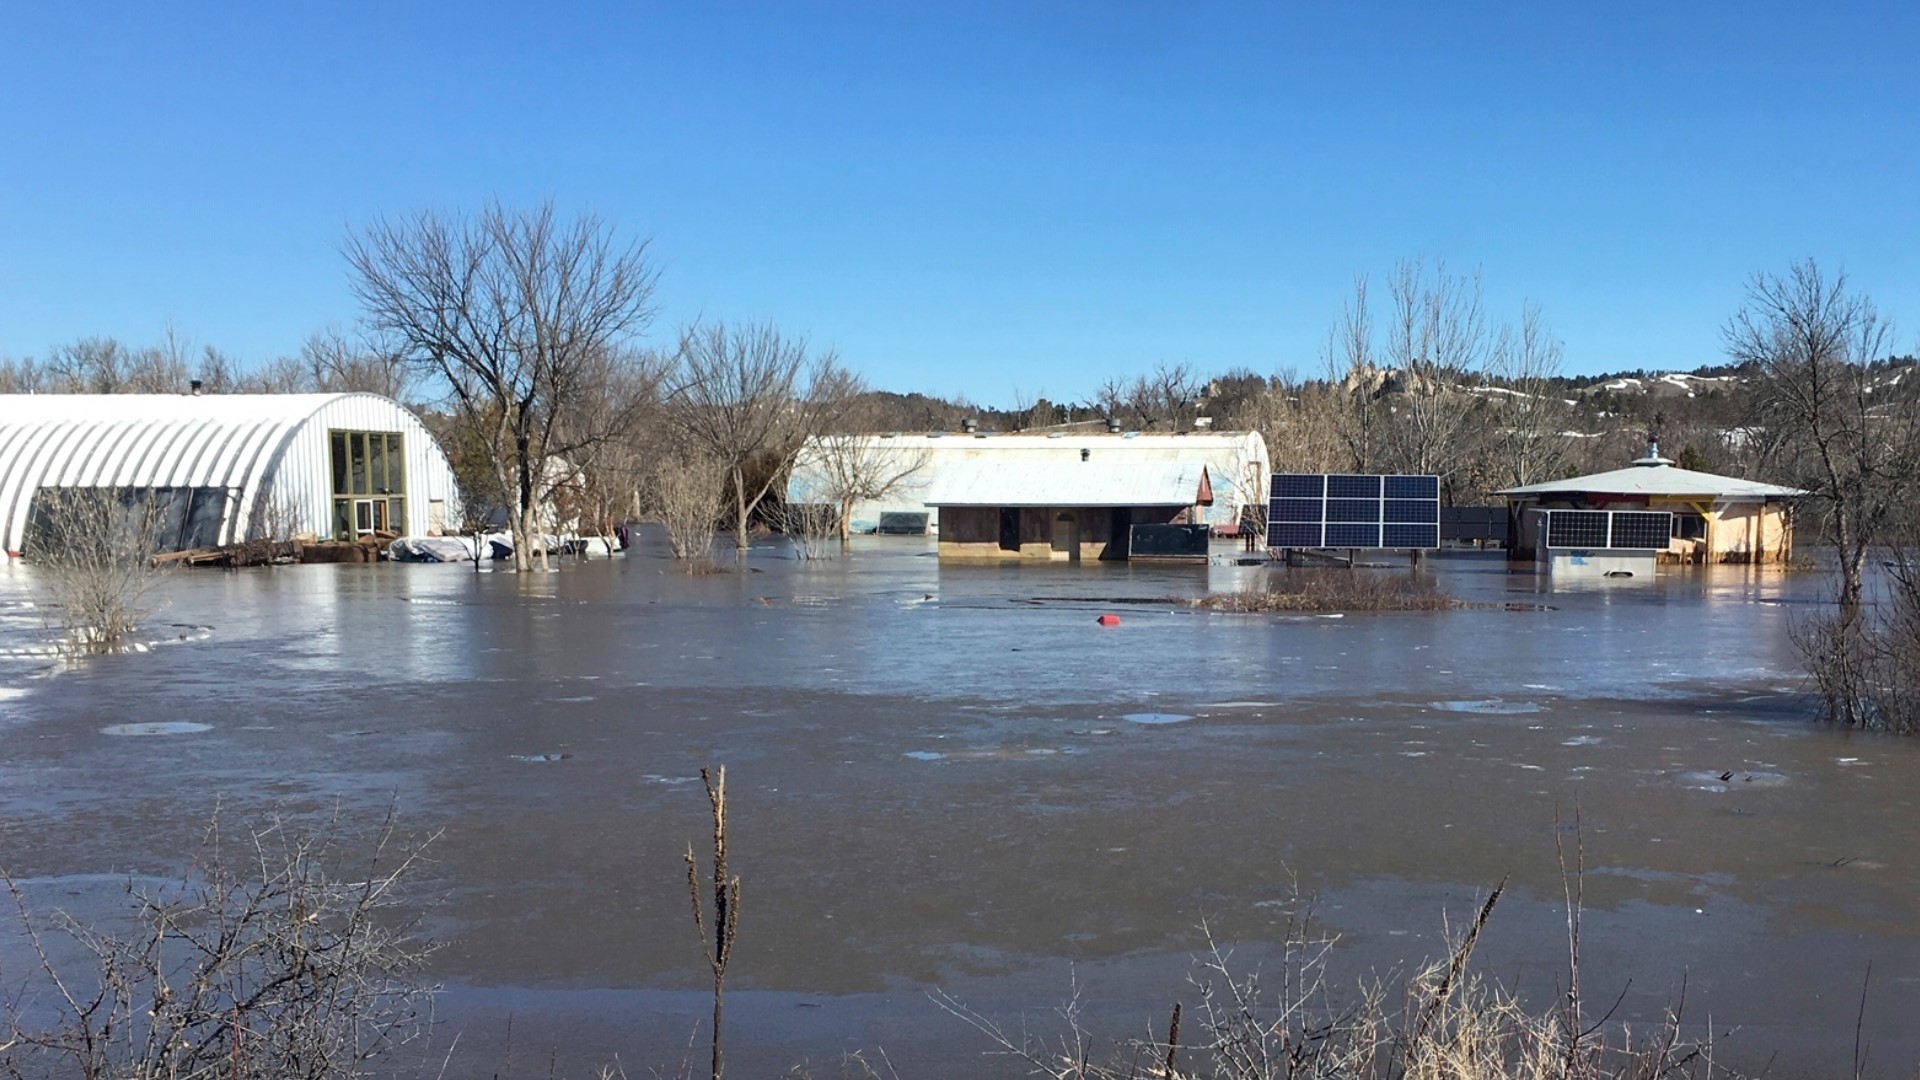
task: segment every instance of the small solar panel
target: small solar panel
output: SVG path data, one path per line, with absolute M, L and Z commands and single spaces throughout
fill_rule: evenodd
M 1437 548 L 1439 544 L 1439 481 L 1435 476 L 1387 476 L 1371 474 L 1313 474 L 1281 473 L 1272 475 L 1267 543 L 1270 548 Z
M 1270 547 L 1311 549 L 1326 546 L 1323 542 L 1322 527 L 1318 522 L 1309 524 L 1273 522 L 1268 525 L 1267 542 Z
M 1414 523 L 1418 524 L 1437 523 L 1437 501 L 1425 499 L 1387 498 L 1385 504 L 1381 520 L 1388 523 Z
M 1552 510 L 1548 512 L 1547 529 L 1547 547 L 1604 548 L 1609 547 L 1609 524 L 1607 511 Z
M 1329 499 L 1377 499 L 1381 497 L 1382 477 L 1377 475 L 1328 475 L 1327 480 L 1327 495 Z
M 1377 523 L 1329 522 L 1326 527 L 1326 546 L 1330 548 L 1376 548 L 1381 546 L 1381 526 Z
M 1667 512 L 1630 511 L 1613 512 L 1610 546 L 1614 548 L 1649 549 L 1663 549 L 1668 547 L 1671 536 L 1672 515 Z
M 1388 548 L 1416 548 L 1420 549 L 1435 548 L 1439 547 L 1439 529 L 1437 524 L 1399 524 L 1389 523 L 1382 526 L 1382 546 Z
M 1425 475 L 1390 475 L 1384 477 L 1385 497 L 1390 500 L 1401 499 L 1437 500 L 1439 496 L 1439 484 L 1437 476 Z
M 1277 522 L 1300 522 L 1317 523 L 1322 520 L 1325 509 L 1325 502 L 1319 499 L 1275 498 L 1270 501 L 1270 520 Z
M 1320 499 L 1324 497 L 1326 477 L 1322 474 L 1283 474 L 1272 476 L 1271 496 L 1275 498 L 1299 498 Z
M 1359 522 L 1378 523 L 1381 519 L 1381 507 L 1379 499 L 1329 498 L 1326 502 L 1326 519 L 1329 523 L 1340 522 Z

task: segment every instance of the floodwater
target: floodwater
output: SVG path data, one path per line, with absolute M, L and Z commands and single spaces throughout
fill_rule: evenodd
M 445 830 L 416 888 L 432 907 L 442 1028 L 420 1061 L 449 1075 L 584 1075 L 616 1057 L 633 1076 L 680 1063 L 705 1009 L 705 966 L 689 915 L 681 853 L 706 827 L 701 765 L 729 766 L 733 868 L 745 881 L 727 1039 L 735 1074 L 755 1077 L 879 1048 L 908 1079 L 1018 1074 L 926 995 L 942 988 L 1012 1029 L 1049 1030 L 1076 983 L 1095 1027 L 1110 1039 L 1142 1035 L 1183 994 L 1202 919 L 1250 965 L 1267 961 L 1295 888 L 1312 896 L 1321 926 L 1340 935 L 1332 975 L 1340 987 L 1431 955 L 1494 884 L 1509 882 L 1478 955 L 1480 969 L 1545 1006 L 1563 980 L 1564 908 L 1555 842 L 1585 849 L 1584 991 L 1596 1013 L 1653 1020 L 1684 984 L 1687 1020 L 1719 1034 L 1721 1059 L 1787 1076 L 1849 1070 L 1864 978 L 1870 1075 L 1906 1075 L 1920 1058 L 1920 742 L 1815 727 L 1786 632 L 1819 580 L 1731 567 L 1663 572 L 1658 580 L 1556 590 L 1489 557 L 1441 557 L 1424 569 L 1462 597 L 1546 609 L 1303 617 L 1203 613 L 1153 600 L 1233 587 L 1264 569 L 1235 567 L 941 567 L 920 540 L 866 539 L 847 558 L 808 564 L 756 548 L 747 573 L 688 579 L 654 548 L 529 578 L 456 566 L 314 566 L 174 575 L 149 649 L 49 674 L 30 567 L 0 567 L 0 858 L 35 904 L 102 918 L 132 878 L 177 872 L 218 800 L 230 818 L 271 807 L 376 820 L 391 798 L 413 831 Z M 18 935 L 0 930 L 0 980 L 21 979 Z

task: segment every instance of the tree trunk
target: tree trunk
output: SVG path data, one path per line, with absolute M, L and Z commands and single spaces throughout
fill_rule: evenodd
M 748 548 L 748 507 L 744 487 L 744 468 L 736 464 L 733 470 L 733 483 L 736 499 L 736 546 L 738 557 L 745 559 Z

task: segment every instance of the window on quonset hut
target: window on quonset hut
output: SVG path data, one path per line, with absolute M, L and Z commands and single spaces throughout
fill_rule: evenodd
M 406 482 L 403 436 L 396 432 L 330 431 L 334 538 L 347 540 L 376 531 L 404 531 Z

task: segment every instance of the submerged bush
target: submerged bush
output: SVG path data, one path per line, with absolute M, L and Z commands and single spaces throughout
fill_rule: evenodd
M 1889 561 L 1886 593 L 1882 603 L 1852 606 L 1843 603 L 1800 620 L 1793 629 L 1793 640 L 1820 696 L 1823 720 L 1843 726 L 1908 734 L 1920 733 L 1920 567 L 1905 559 Z
M 57 613 L 65 650 L 78 654 L 117 652 L 130 647 L 139 622 L 149 614 L 148 595 L 163 571 L 153 560 L 161 519 L 152 492 L 102 488 L 43 489 L 35 499 L 36 516 L 26 551 L 48 605 Z
M 1448 610 L 1470 605 L 1440 589 L 1430 578 L 1403 573 L 1381 573 L 1345 568 L 1311 568 L 1268 572 L 1238 592 L 1215 594 L 1196 601 L 1196 606 L 1226 612 L 1335 612 Z
M 428 1030 L 431 992 L 419 976 L 430 949 L 404 905 L 402 888 L 428 843 L 401 839 L 390 814 L 369 836 L 354 836 L 338 818 L 309 829 L 270 814 L 232 834 L 215 815 L 196 860 L 179 879 L 155 889 L 128 883 L 129 920 L 119 929 L 82 922 L 60 911 L 45 920 L 33 914 L 23 889 L 1 870 L 39 975 L 28 988 L 39 1002 L 27 1016 L 11 1009 L 0 1020 L 0 1076 L 216 1080 L 331 1080 L 369 1075 L 378 1059 Z M 48 933 L 70 938 L 73 948 L 49 945 Z M 74 963 L 54 959 L 70 951 L 83 959 Z

